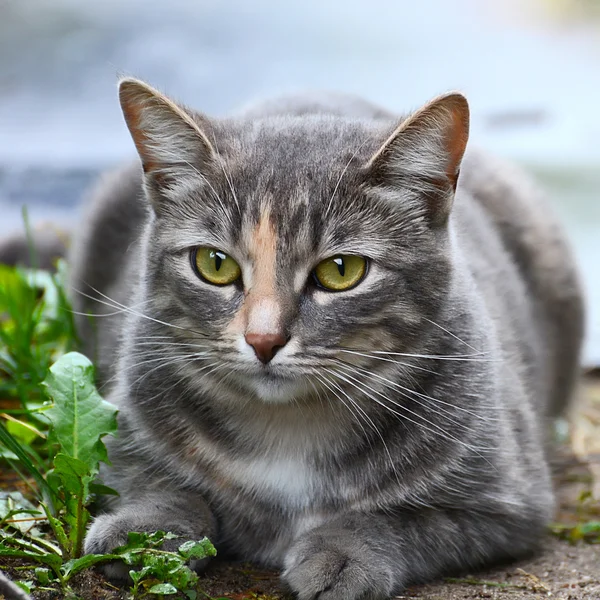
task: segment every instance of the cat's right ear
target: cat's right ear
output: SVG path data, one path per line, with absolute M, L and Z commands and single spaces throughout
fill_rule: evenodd
M 170 197 L 177 197 L 177 187 L 192 179 L 204 179 L 203 173 L 214 160 L 214 150 L 198 122 L 199 116 L 192 117 L 189 113 L 158 91 L 141 81 L 131 78 L 124 78 L 119 85 L 119 98 L 125 120 L 141 160 L 151 202 L 155 210 L 159 209 L 162 202 Z

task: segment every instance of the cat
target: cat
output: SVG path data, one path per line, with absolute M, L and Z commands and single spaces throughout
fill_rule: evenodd
M 121 497 L 92 523 L 85 541 L 86 553 L 106 552 L 125 542 L 127 531 L 169 530 L 188 540 L 209 536 L 221 556 L 244 559 L 282 570 L 282 579 L 300 599 L 341 600 L 388 597 L 411 584 L 528 555 L 540 546 L 554 508 L 547 454 L 551 420 L 565 410 L 576 383 L 583 325 L 583 310 L 578 276 L 562 232 L 538 191 L 518 169 L 467 146 L 470 110 L 464 96 L 450 92 L 402 118 L 359 99 L 340 95 L 290 97 L 266 102 L 229 118 L 213 119 L 183 107 L 138 79 L 125 78 L 119 85 L 120 105 L 141 161 L 108 177 L 93 194 L 71 252 L 74 309 L 98 316 L 78 319 L 86 353 L 98 360 L 101 387 L 119 408 L 119 436 L 108 441 L 112 466 L 104 472 L 105 482 L 119 491 Z

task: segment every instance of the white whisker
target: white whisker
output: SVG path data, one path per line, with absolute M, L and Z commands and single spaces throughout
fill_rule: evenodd
M 394 461 L 387 445 L 380 430 L 379 429 L 370 417 L 358 403 L 340 386 L 329 380 L 329 382 L 339 390 L 363 416 L 367 421 L 379 438 L 382 444 L 389 461 L 391 468 L 395 475 L 398 482 L 400 482 Z M 339 377 L 337 373 L 327 370 L 334 376 Z M 365 431 L 363 427 L 364 434 L 367 435 Z M 336 393 L 337 397 L 341 399 Z
M 120 303 L 88 284 L 89 287 L 95 292 L 107 300 L 107 301 L 102 300 L 80 290 L 73 288 L 76 292 L 87 298 L 113 308 L 122 308 L 128 313 L 168 327 L 184 331 L 206 337 L 205 334 L 166 322 L 149 316 L 134 310 L 127 306 Z
M 488 460 L 479 453 L 479 451 L 490 451 L 490 448 L 482 448 L 476 447 L 461 440 L 450 434 L 441 427 L 418 413 L 407 408 L 407 407 L 393 401 L 386 397 L 382 393 L 367 386 L 367 391 L 358 384 L 365 384 L 347 373 L 345 376 L 340 373 L 326 369 L 330 373 L 334 373 L 340 378 L 366 396 L 399 418 L 407 420 L 433 434 L 437 434 L 443 438 L 454 442 L 468 449 L 477 453 L 480 457 L 491 465 Z M 371 391 L 391 403 L 398 409 L 404 411 L 404 413 L 399 413 L 371 394 Z M 429 427 L 410 418 L 405 413 L 410 414 L 431 426 Z
M 465 345 L 475 352 L 480 353 L 478 350 L 471 345 L 460 338 L 455 334 L 450 331 L 437 323 L 425 317 L 422 318 L 427 321 L 433 325 L 437 327 L 461 343 Z
M 359 371 L 369 377 L 378 379 L 382 381 L 386 387 L 397 388 L 402 396 L 414 399 L 406 394 L 413 394 L 420 398 L 431 401 L 435 404 L 437 409 L 445 413 L 451 413 L 438 405 L 451 407 L 459 411 L 467 414 L 480 420 L 488 422 L 495 422 L 500 419 L 484 417 L 482 415 L 458 405 L 447 402 L 421 393 L 413 389 L 404 386 L 387 378 L 363 368 L 352 365 L 353 369 Z M 348 368 L 348 364 L 344 363 L 344 367 Z M 419 402 L 423 407 L 425 405 Z
M 409 358 L 455 361 L 474 362 L 498 362 L 494 359 L 483 359 L 471 358 L 477 355 L 429 355 L 405 353 L 381 351 L 372 351 L 369 353 L 363 353 L 351 350 L 340 348 L 338 351 L 381 360 L 383 360 L 406 366 L 406 363 L 401 363 L 395 360 L 383 358 L 381 355 L 397 356 Z

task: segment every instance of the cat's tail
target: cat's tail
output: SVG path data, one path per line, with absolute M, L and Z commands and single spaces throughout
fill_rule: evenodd
M 27 236 L 24 232 L 16 232 L 0 240 L 0 263 L 9 265 L 53 270 L 57 260 L 66 256 L 70 238 L 70 234 L 63 230 L 50 224 L 45 224 L 33 228 Z
M 24 591 L 12 582 L 0 571 L 0 598 L 4 598 L 6 600 L 31 600 L 31 597 Z

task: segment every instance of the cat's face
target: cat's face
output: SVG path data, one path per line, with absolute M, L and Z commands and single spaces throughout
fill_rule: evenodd
M 414 351 L 425 320 L 434 318 L 449 282 L 449 247 L 445 228 L 465 139 L 465 102 L 455 95 L 439 101 L 397 129 L 324 117 L 277 117 L 254 122 L 232 121 L 213 122 L 187 113 L 139 82 L 126 81 L 121 94 L 124 111 L 145 168 L 147 192 L 156 213 L 145 237 L 146 284 L 153 318 L 172 325 L 163 331 L 170 339 L 162 347 L 177 359 L 197 353 L 190 372 L 201 382 L 219 381 L 265 402 L 286 402 L 310 395 L 329 394 L 343 401 L 346 387 L 355 385 L 361 368 L 373 373 L 386 367 L 400 368 L 389 353 Z

